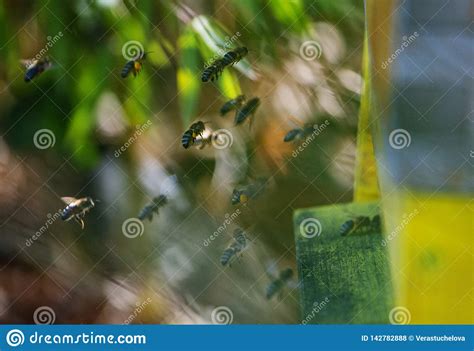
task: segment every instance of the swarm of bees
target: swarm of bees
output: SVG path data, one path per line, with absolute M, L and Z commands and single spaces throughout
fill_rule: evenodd
M 230 51 L 225 54 L 223 58 L 215 59 L 203 72 L 201 78 L 202 82 L 214 81 L 217 80 L 220 75 L 226 66 L 232 65 L 236 63 L 242 59 L 248 53 L 248 49 L 244 47 L 239 47 L 234 50 Z
M 254 199 L 258 197 L 264 190 L 267 182 L 266 180 L 261 178 L 262 179 L 258 179 L 253 183 L 251 183 L 245 186 L 234 189 L 231 198 L 231 204 L 234 205 L 240 204 L 244 204 L 250 199 Z
M 143 63 L 146 59 L 146 57 L 148 53 L 145 52 L 140 50 L 140 51 L 133 59 L 128 61 L 123 68 L 121 72 L 121 77 L 124 78 L 128 77 L 131 72 L 135 78 L 140 72 L 143 66 Z
M 157 197 L 153 198 L 151 202 L 144 207 L 140 212 L 137 218 L 143 221 L 147 219 L 151 222 L 155 213 L 158 215 L 159 209 L 167 204 L 168 201 L 166 196 L 164 195 L 160 195 Z
M 232 241 L 229 245 L 224 251 L 220 259 L 220 261 L 223 266 L 230 265 L 231 261 L 239 255 L 242 255 L 243 250 L 247 247 L 247 239 L 245 233 L 241 228 L 237 228 L 234 232 Z
M 360 216 L 353 218 L 355 219 L 350 219 L 343 223 L 341 227 L 339 232 L 341 236 L 345 236 L 353 234 L 367 234 L 373 232 L 381 232 L 381 219 L 379 213 L 372 218 L 365 216 Z
M 261 102 L 259 97 L 253 97 L 247 100 L 245 95 L 240 95 L 224 103 L 220 109 L 220 115 L 223 117 L 235 110 L 234 123 L 236 127 L 248 120 L 251 127 L 255 114 Z M 239 47 L 228 52 L 222 57 L 213 61 L 202 73 L 201 78 L 202 82 L 216 81 L 226 67 L 235 65 L 248 54 L 248 49 L 244 47 Z M 67 206 L 60 212 L 62 220 L 67 221 L 73 219 L 80 224 L 84 230 L 84 217 L 96 204 L 90 196 L 77 199 L 73 197 L 61 197 Z M 192 146 L 197 146 L 201 149 L 210 144 L 219 136 L 212 132 L 206 134 L 205 122 L 199 120 L 193 123 L 182 135 L 181 144 L 186 149 Z M 248 245 L 247 235 L 240 227 L 234 231 L 232 240 L 220 257 L 220 263 L 224 266 L 231 266 L 232 261 L 242 256 L 242 254 Z M 244 204 L 250 199 L 254 199 L 262 193 L 268 181 L 261 178 L 246 185 L 235 188 L 232 193 L 231 205 Z M 168 202 L 166 195 L 158 195 L 139 212 L 138 217 L 141 221 L 147 220 L 151 221 Z M 126 78 L 132 74 L 135 78 L 140 72 L 147 57 L 148 52 L 142 50 L 124 65 L 120 74 L 122 78 Z M 48 58 L 25 62 L 26 68 L 24 80 L 29 82 L 53 66 Z M 274 295 L 278 294 L 293 276 L 293 271 L 289 268 L 282 271 L 269 285 L 266 292 L 267 299 L 271 299 Z M 287 134 L 284 141 L 290 141 L 309 132 L 306 126 L 304 129 L 295 129 Z
M 286 286 L 293 275 L 293 271 L 291 268 L 287 268 L 281 271 L 280 270 L 279 276 L 272 281 L 268 286 L 266 292 L 266 298 L 269 300 L 277 294 L 277 293 L 281 295 L 282 293 L 283 288 Z
M 84 229 L 84 221 L 83 219 L 86 213 L 92 209 L 95 205 L 95 204 L 92 198 L 88 197 L 77 199 L 73 197 L 61 197 L 62 201 L 68 205 L 61 211 L 61 219 L 65 221 L 69 221 L 69 220 L 73 219 L 80 224 L 82 229 Z
M 26 60 L 22 60 L 21 62 L 25 65 L 26 69 L 24 80 L 25 82 L 29 82 L 31 81 L 45 71 L 51 68 L 52 64 L 48 58 L 42 58 L 44 59 Z

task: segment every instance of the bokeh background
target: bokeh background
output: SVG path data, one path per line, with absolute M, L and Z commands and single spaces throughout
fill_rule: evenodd
M 356 130 L 361 84 L 360 74 L 364 27 L 363 2 L 356 0 L 246 0 L 160 1 L 156 0 L 38 1 L 3 1 L 0 7 L 0 321 L 6 323 L 33 323 L 35 311 L 43 305 L 54 311 L 54 323 L 211 323 L 212 311 L 220 305 L 231 309 L 234 323 L 300 323 L 296 276 L 278 297 L 267 301 L 265 291 L 275 272 L 289 267 L 297 272 L 292 221 L 293 209 L 351 201 L 352 193 Z M 209 121 L 208 130 L 226 129 L 232 133 L 233 142 L 230 148 L 183 149 L 180 135 L 196 120 Z M 245 46 L 250 50 L 245 60 L 227 70 L 217 82 L 203 84 L 199 78 L 205 64 L 231 40 L 231 47 Z M 252 128 L 233 126 L 233 116 L 219 117 L 219 108 L 225 101 L 241 93 L 262 98 Z M 84 231 L 75 223 L 54 220 L 54 214 L 62 207 L 61 196 L 91 197 L 100 201 L 86 217 Z M 145 222 L 142 235 L 132 238 L 123 235 L 122 225 L 159 194 L 166 194 L 169 202 L 151 222 Z M 125 62 L 121 49 L 131 40 L 139 42 L 149 54 L 139 77 L 122 79 L 119 74 Z M 241 258 L 228 268 L 218 262 L 236 227 L 244 228 L 251 242 Z M 309 123 L 322 124 L 327 120 L 329 126 L 295 156 L 298 143 L 283 143 L 287 131 Z M 234 187 L 263 177 L 269 181 L 262 195 L 243 206 L 231 206 L 230 199 Z M 30 83 L 23 82 L 24 68 L 19 60 L 33 58 L 44 51 L 54 66 Z M 35 133 L 47 128 L 50 141 L 47 148 L 35 146 Z M 205 242 L 228 218 L 234 218 L 228 226 L 205 246 Z M 318 43 L 313 53 L 304 51 L 306 42 Z M 126 151 L 117 153 L 126 144 Z

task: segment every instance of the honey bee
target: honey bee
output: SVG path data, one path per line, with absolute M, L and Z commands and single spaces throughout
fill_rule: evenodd
M 167 203 L 167 197 L 164 195 L 160 195 L 157 197 L 153 198 L 152 202 L 145 206 L 140 212 L 138 216 L 138 218 L 142 221 L 146 219 L 147 219 L 151 222 L 153 218 L 154 213 L 158 214 L 160 208 L 166 205 Z
M 220 112 L 220 116 L 224 116 L 229 112 L 233 110 L 237 110 L 241 107 L 245 100 L 245 96 L 244 95 L 240 95 L 235 98 L 228 101 L 221 107 Z
M 222 72 L 226 65 L 225 64 L 223 59 L 217 59 L 203 71 L 201 78 L 202 82 L 208 82 L 209 80 L 213 81 L 217 80 L 219 76 Z
M 192 145 L 193 145 L 197 137 L 199 136 L 202 138 L 204 130 L 205 130 L 205 122 L 199 121 L 194 123 L 183 133 L 182 140 L 181 140 L 183 147 L 187 149 L 188 148 Z
M 285 136 L 284 138 L 284 142 L 290 142 L 297 139 L 303 138 L 309 135 L 314 132 L 314 125 L 309 123 L 302 128 L 298 128 L 290 130 Z
M 26 69 L 24 80 L 25 82 L 29 82 L 42 73 L 52 67 L 52 64 L 47 57 L 43 59 L 35 60 L 22 60 L 21 62 L 25 65 Z
M 245 56 L 248 54 L 248 49 L 245 47 L 240 47 L 226 53 L 223 58 L 225 66 L 232 65 L 238 62 Z
M 81 223 L 81 228 L 84 229 L 84 223 L 83 219 L 86 213 L 94 207 L 95 203 L 91 197 L 86 197 L 78 199 L 71 197 L 62 197 L 61 200 L 68 205 L 61 211 L 61 220 L 68 221 L 74 218 L 80 225 Z
M 365 216 L 360 216 L 353 218 L 355 219 L 350 219 L 344 222 L 341 227 L 339 232 L 341 236 L 346 236 L 350 234 L 366 234 L 372 232 L 381 232 L 381 219 L 379 213 L 372 218 Z
M 244 106 L 237 110 L 237 112 L 235 116 L 235 125 L 238 125 L 244 122 L 249 116 L 253 116 L 255 113 L 260 104 L 260 99 L 256 97 L 247 101 Z
M 259 196 L 263 191 L 266 185 L 266 180 L 262 179 L 259 179 L 255 182 L 247 185 L 243 187 L 234 189 L 231 198 L 231 204 L 234 205 L 241 204 L 245 204 L 249 199 L 253 199 Z
M 212 64 L 205 68 L 201 76 L 202 82 L 208 82 L 209 80 L 213 81 L 217 80 L 219 76 L 222 72 L 226 66 L 232 65 L 236 63 L 242 59 L 248 53 L 248 49 L 244 47 L 241 47 L 234 50 L 230 51 L 225 54 L 223 58 L 217 59 L 212 62 Z
M 281 293 L 283 288 L 287 285 L 289 280 L 291 279 L 293 275 L 293 271 L 290 267 L 286 269 L 282 270 L 279 274 L 278 278 L 274 279 L 268 286 L 266 290 L 266 298 L 269 300 L 278 293 L 282 294 Z
M 246 248 L 247 244 L 247 239 L 245 233 L 241 228 L 237 228 L 234 232 L 233 236 L 233 240 L 229 246 L 225 249 L 220 259 L 220 263 L 224 266 L 229 265 L 230 267 L 231 260 L 239 254 L 242 254 L 242 251 Z
M 136 77 L 140 72 L 143 66 L 143 62 L 144 62 L 148 53 L 141 51 L 140 51 L 136 57 L 126 63 L 121 72 L 121 78 L 125 78 L 132 72 L 133 76 Z

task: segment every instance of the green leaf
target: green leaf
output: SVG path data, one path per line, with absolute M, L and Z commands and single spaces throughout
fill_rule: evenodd
M 177 78 L 178 96 L 182 119 L 185 126 L 187 126 L 193 118 L 197 110 L 201 88 L 200 74 L 203 67 L 201 63 L 201 58 L 198 46 L 198 42 L 193 29 L 188 25 L 178 39 L 178 49 L 180 53 L 178 69 L 177 70 Z

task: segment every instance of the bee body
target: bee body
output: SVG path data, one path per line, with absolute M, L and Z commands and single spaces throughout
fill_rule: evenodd
M 339 232 L 341 236 L 346 236 L 350 234 L 366 234 L 372 232 L 380 232 L 381 228 L 381 222 L 380 215 L 376 214 L 372 219 L 367 216 L 359 216 L 354 219 L 350 219 L 343 223 L 341 227 Z
M 193 143 L 194 142 L 193 133 L 191 130 L 186 130 L 188 131 L 185 131 L 182 137 L 182 141 L 181 139 L 182 144 L 185 149 L 189 148 Z
M 135 78 L 140 72 L 143 66 L 143 62 L 146 58 L 146 53 L 144 52 L 140 52 L 135 58 L 127 62 L 124 66 L 121 72 L 121 76 L 122 78 L 126 78 L 131 72 Z
M 239 189 L 234 189 L 231 198 L 231 204 L 234 205 L 247 203 L 248 199 L 253 199 L 257 197 L 262 193 L 265 188 L 266 182 L 264 179 L 259 179 L 254 183 L 249 184 Z
M 165 195 L 161 195 L 159 196 L 154 198 L 151 203 L 145 206 L 140 212 L 137 218 L 143 221 L 143 220 L 147 219 L 150 221 L 152 221 L 154 213 L 158 214 L 160 208 L 167 204 L 167 199 Z
M 243 106 L 243 107 L 238 110 L 237 111 L 235 118 L 235 125 L 238 125 L 242 123 L 251 115 L 253 115 L 260 104 L 260 99 L 256 97 L 251 99 Z
M 238 227 L 234 232 L 233 238 L 233 242 L 225 249 L 220 259 L 220 261 L 223 266 L 230 265 L 231 260 L 235 257 L 245 249 L 247 245 L 247 240 L 245 234 L 243 230 Z
M 270 299 L 283 289 L 286 285 L 288 281 L 292 278 L 293 274 L 293 270 L 290 268 L 288 268 L 280 272 L 279 277 L 271 282 L 268 286 L 266 292 L 266 299 Z
M 205 123 L 201 121 L 200 121 L 193 123 L 189 128 L 189 129 L 184 132 L 181 140 L 183 147 L 187 149 L 188 148 L 192 145 L 193 145 L 196 140 L 196 139 L 199 135 L 202 138 L 204 130 L 205 130 Z
M 303 129 L 299 128 L 297 128 L 292 130 L 291 130 L 286 134 L 284 138 L 284 142 L 289 142 L 294 140 L 300 137 L 303 133 Z
M 224 116 L 229 112 L 233 110 L 239 109 L 242 105 L 245 99 L 245 95 L 240 95 L 235 98 L 228 101 L 221 107 L 220 112 L 221 116 Z
M 46 59 L 39 60 L 35 60 L 27 65 L 27 68 L 25 73 L 24 80 L 25 82 L 29 82 L 51 67 L 52 65 L 48 58 L 44 58 Z
M 95 205 L 94 201 L 90 197 L 80 198 L 82 199 L 77 199 L 70 197 L 63 197 L 62 199 L 67 205 L 61 212 L 61 220 L 68 221 L 74 218 L 77 221 L 81 224 L 82 228 L 84 228 L 83 218 L 88 211 L 92 209 Z
M 232 65 L 240 61 L 243 57 L 247 55 L 248 51 L 249 50 L 245 47 L 240 47 L 236 49 L 231 51 L 230 51 L 225 54 L 223 59 L 224 61 L 225 66 L 230 65 Z
M 202 82 L 214 81 L 217 80 L 225 67 L 224 61 L 221 59 L 217 59 L 219 60 L 216 60 L 203 71 L 201 78 Z

